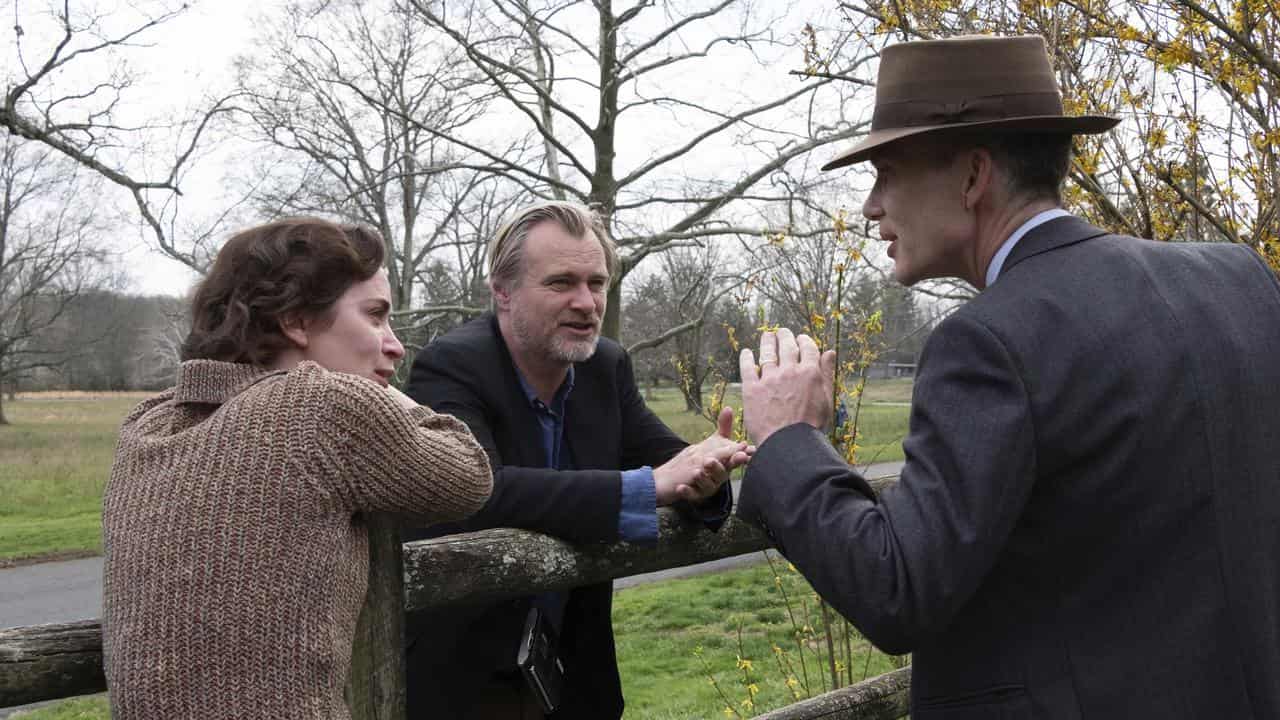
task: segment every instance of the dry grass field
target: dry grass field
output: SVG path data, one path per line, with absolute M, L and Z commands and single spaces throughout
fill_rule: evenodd
M 10 562 L 34 556 L 93 554 L 100 550 L 101 495 L 109 473 L 118 427 L 124 416 L 149 393 L 60 393 L 21 394 L 4 405 L 10 425 L 0 427 L 0 562 Z

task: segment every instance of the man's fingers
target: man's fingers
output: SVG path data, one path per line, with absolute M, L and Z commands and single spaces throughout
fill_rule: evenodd
M 744 452 L 748 446 L 744 443 L 728 442 L 709 447 L 707 446 L 702 447 L 705 453 L 702 462 L 704 467 L 707 462 L 723 463 L 728 461 L 735 453 Z
M 803 334 L 797 337 L 797 342 L 800 354 L 800 363 L 803 365 L 817 364 L 819 360 L 819 351 L 816 343 L 808 334 Z
M 714 457 L 708 457 L 703 459 L 702 466 L 702 471 L 706 476 L 714 478 L 718 475 L 724 474 L 725 470 L 720 461 Z
M 795 339 L 794 335 L 790 329 L 783 327 L 778 329 L 777 333 L 778 357 L 780 366 L 796 364 L 799 360 L 800 356 L 800 351 Z
M 762 372 L 770 365 L 776 366 L 779 360 L 778 352 L 777 337 L 775 332 L 768 331 L 761 334 L 760 343 L 759 363 Z
M 828 350 L 821 355 L 820 364 L 820 369 L 825 380 L 829 383 L 833 383 L 836 371 L 836 354 L 834 350 Z
M 703 463 L 702 472 L 700 478 L 699 483 L 703 488 L 713 492 L 728 479 L 728 471 L 725 466 L 719 461 L 713 458 L 707 458 Z M 727 460 L 732 459 L 732 454 Z
M 732 439 L 734 416 L 734 412 L 732 407 L 726 406 L 721 409 L 717 421 L 717 431 L 720 436 L 727 439 Z
M 745 348 L 740 351 L 740 377 L 745 389 L 746 386 L 752 385 L 759 380 L 759 370 L 756 364 L 754 355 L 751 349 Z

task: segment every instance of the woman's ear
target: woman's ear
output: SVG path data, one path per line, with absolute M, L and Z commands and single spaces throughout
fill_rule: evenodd
M 307 324 L 303 319 L 301 315 L 297 313 L 279 317 L 279 324 L 281 332 L 299 349 L 306 349 L 308 345 Z

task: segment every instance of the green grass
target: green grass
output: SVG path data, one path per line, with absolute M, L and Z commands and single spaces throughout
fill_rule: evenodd
M 913 385 L 913 378 L 894 378 L 888 379 L 869 380 L 864 391 L 864 403 L 910 403 Z
M 780 581 L 791 601 L 791 613 L 775 583 L 773 571 L 767 563 L 719 573 L 628 588 L 615 596 L 613 617 L 628 720 L 724 717 L 727 704 L 746 717 L 795 702 L 786 680 L 794 677 L 801 699 L 830 690 L 829 667 L 826 661 L 825 627 L 812 590 L 784 561 L 774 559 Z M 852 662 L 843 661 L 842 686 L 851 671 L 854 682 L 895 669 L 892 660 L 873 648 L 851 629 Z M 750 696 L 739 659 L 750 661 L 750 681 L 759 689 L 750 712 L 742 703 Z M 799 650 L 794 629 L 808 625 L 815 630 Z M 773 646 L 782 649 L 790 670 L 781 670 Z M 833 613 L 833 624 L 840 639 L 847 625 Z
M 912 385 L 910 379 L 894 379 L 868 382 L 858 419 L 859 439 L 858 465 L 903 460 L 901 441 L 906 436 L 909 408 L 905 403 L 909 403 Z M 680 436 L 691 443 L 701 440 L 715 429 L 711 421 L 703 416 L 686 410 L 684 400 L 678 389 L 669 387 L 646 391 L 646 402 L 652 410 Z M 741 407 L 741 398 L 738 390 L 734 388 L 726 392 L 723 402 L 738 411 Z
M 110 718 L 107 696 L 103 694 L 70 699 L 33 710 L 20 712 L 11 716 L 12 720 L 105 720 Z
M 120 421 L 146 394 L 96 395 L 25 395 L 5 403 L 5 413 L 12 424 L 0 427 L 0 561 L 57 553 L 100 551 L 100 521 L 102 493 L 108 478 Z
M 100 551 L 100 518 L 102 493 L 108 477 L 119 424 L 125 415 L 147 394 L 87 395 L 71 393 L 22 396 L 5 404 L 5 411 L 12 424 L 0 427 L 0 562 L 31 558 Z M 900 403 L 910 399 L 910 380 L 888 380 L 869 383 L 860 415 L 859 464 L 902 459 L 901 440 L 906 431 L 908 407 L 878 403 Z M 682 397 L 675 388 L 663 388 L 647 393 L 650 407 L 681 436 L 694 443 L 712 432 L 715 426 L 703 416 L 685 411 Z M 732 389 L 725 398 L 725 403 L 740 408 L 740 395 Z

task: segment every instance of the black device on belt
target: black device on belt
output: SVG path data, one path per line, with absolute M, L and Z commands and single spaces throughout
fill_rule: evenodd
M 564 674 L 564 669 L 557 652 L 558 644 L 557 634 L 542 609 L 535 605 L 529 610 L 521 637 L 516 662 L 527 684 L 546 714 L 551 714 L 559 706 Z

